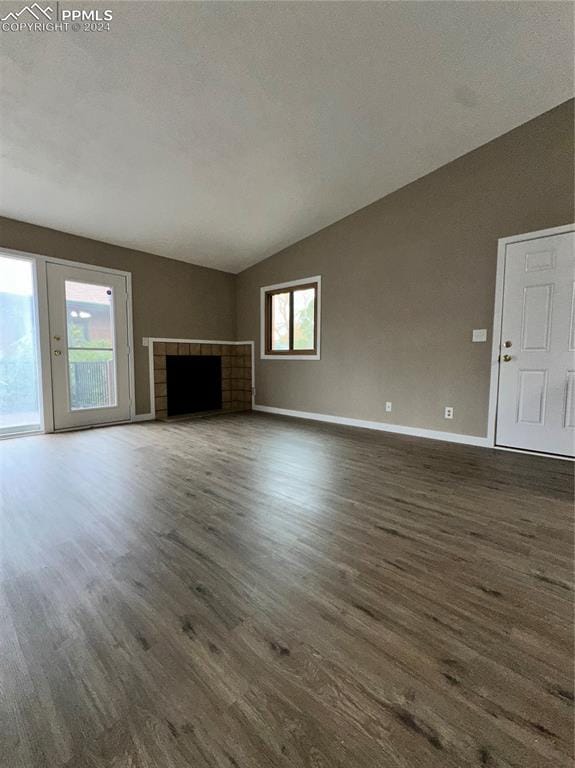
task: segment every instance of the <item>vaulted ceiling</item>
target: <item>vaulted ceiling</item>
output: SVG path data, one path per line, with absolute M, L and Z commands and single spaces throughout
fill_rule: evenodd
M 110 2 L 113 15 L 110 32 L 1 32 L 0 213 L 10 217 L 170 257 L 237 272 L 547 110 L 573 95 L 573 4 L 553 2 Z M 2 14 L 23 4 L 1 2 Z

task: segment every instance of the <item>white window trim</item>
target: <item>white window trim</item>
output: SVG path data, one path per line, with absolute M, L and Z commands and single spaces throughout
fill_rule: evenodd
M 300 279 L 272 285 L 265 286 L 260 288 L 260 359 L 264 360 L 287 361 L 315 361 L 320 360 L 321 354 L 321 276 L 313 276 Z M 316 330 L 317 334 L 317 353 L 313 355 L 272 355 L 266 354 L 265 343 L 265 298 L 268 291 L 286 288 L 290 288 L 310 283 L 317 282 L 317 326 Z

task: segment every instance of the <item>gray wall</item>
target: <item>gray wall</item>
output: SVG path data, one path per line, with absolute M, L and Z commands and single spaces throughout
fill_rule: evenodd
M 259 288 L 263 285 L 322 274 L 322 360 L 316 361 L 256 361 L 257 400 L 259 404 L 477 435 L 486 435 L 492 318 L 498 238 L 574 221 L 573 105 L 570 101 L 260 263 L 237 276 L 0 217 L 0 246 L 130 271 L 133 281 L 137 413 L 149 412 L 147 350 L 140 345 L 144 336 L 259 340 Z M 487 327 L 490 331 L 488 344 L 471 344 L 471 329 Z M 455 407 L 455 420 L 443 420 L 444 405 Z M 384 412 L 386 399 L 393 402 L 393 413 Z
M 23 251 L 128 271 L 132 272 L 135 361 L 136 413 L 146 413 L 150 411 L 147 349 L 142 346 L 142 337 L 147 336 L 233 340 L 235 336 L 235 277 L 231 274 L 63 233 L 58 231 L 0 217 L 0 247 Z
M 263 285 L 322 274 L 322 360 L 316 361 L 256 361 L 257 404 L 483 436 L 487 428 L 491 335 L 498 238 L 568 223 L 574 221 L 573 100 L 533 120 L 243 272 L 237 278 L 237 337 L 259 341 L 259 288 Z M 470 343 L 472 328 L 489 328 L 488 344 Z M 454 421 L 443 419 L 444 405 L 455 406 Z M 393 401 L 393 413 L 385 413 L 385 400 Z

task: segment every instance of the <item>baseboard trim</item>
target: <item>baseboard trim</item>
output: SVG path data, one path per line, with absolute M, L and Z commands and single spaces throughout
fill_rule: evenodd
M 147 421 L 154 420 L 154 414 L 150 413 L 145 413 L 143 414 L 135 414 L 132 418 L 132 422 L 142 422 Z
M 292 410 L 262 405 L 254 405 L 252 410 L 273 414 L 350 426 L 411 436 L 482 447 L 491 447 L 487 437 L 483 437 L 411 427 L 366 420 L 296 410 Z

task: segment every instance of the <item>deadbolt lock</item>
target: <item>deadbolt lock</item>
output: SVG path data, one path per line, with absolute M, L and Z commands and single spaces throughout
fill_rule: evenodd
M 512 346 L 512 342 L 510 340 L 506 340 L 504 343 L 504 347 L 507 348 L 511 348 Z

